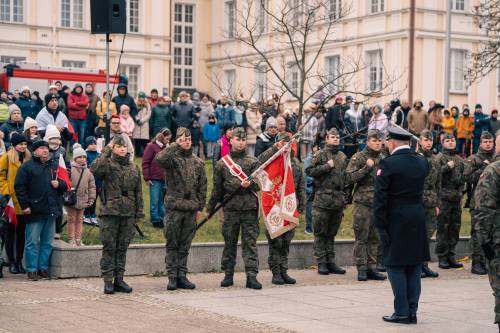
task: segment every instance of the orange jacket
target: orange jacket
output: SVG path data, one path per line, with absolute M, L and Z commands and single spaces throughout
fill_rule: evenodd
M 455 121 L 453 117 L 449 116 L 444 116 L 441 120 L 441 126 L 443 127 L 443 131 L 446 133 L 452 134 L 454 133 L 455 125 Z
M 457 138 L 460 139 L 466 139 L 468 140 L 472 139 L 472 135 L 474 128 L 474 118 L 473 116 L 463 117 L 465 116 L 460 116 L 457 122 Z

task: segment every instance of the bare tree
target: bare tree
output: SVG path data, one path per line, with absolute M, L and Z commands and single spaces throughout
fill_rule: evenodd
M 237 67 L 257 70 L 266 73 L 267 83 L 278 96 L 286 96 L 298 104 L 298 120 L 301 121 L 303 108 L 316 96 L 323 95 L 322 101 L 323 105 L 336 94 L 342 93 L 355 95 L 356 99 L 368 99 L 386 94 L 400 95 L 390 90 L 397 78 L 386 70 L 381 57 L 376 61 L 383 66 L 372 70 L 369 63 L 365 63 L 364 59 L 351 57 L 340 59 L 330 67 L 321 65 L 320 59 L 325 53 L 325 47 L 342 41 L 342 38 L 336 38 L 334 30 L 337 24 L 349 14 L 351 7 L 343 1 L 319 0 L 245 0 L 238 2 L 238 7 L 232 7 L 229 17 L 235 20 L 224 33 L 229 37 L 237 41 L 242 51 L 238 55 L 226 54 L 231 63 Z M 370 84 L 364 87 L 360 87 L 356 77 L 359 72 L 366 69 L 370 70 Z
M 484 31 L 488 39 L 481 44 L 478 51 L 471 54 L 472 63 L 468 74 L 470 83 L 482 78 L 500 67 L 500 0 L 481 0 L 479 4 L 473 10 L 474 18 L 474 22 L 478 27 Z

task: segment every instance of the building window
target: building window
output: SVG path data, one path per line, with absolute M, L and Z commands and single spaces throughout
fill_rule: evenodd
M 227 38 L 234 38 L 235 32 L 235 2 L 233 1 L 226 1 L 225 3 L 226 23 L 226 34 Z
M 193 13 L 194 9 L 192 5 L 185 5 L 185 22 L 192 23 L 193 21 Z
M 368 81 L 368 90 L 371 92 L 377 91 L 382 89 L 383 77 L 383 57 L 382 59 L 383 54 L 382 50 L 376 50 L 372 51 L 367 51 L 367 57 L 368 63 L 367 61 Z
M 289 69 L 289 86 L 291 93 L 296 94 L 294 95 L 299 95 L 299 84 L 300 78 L 299 71 L 298 67 L 296 63 L 289 63 L 288 67 Z
M 260 0 L 262 1 L 257 1 L 256 6 L 256 16 L 258 32 L 261 33 L 265 33 L 267 30 L 267 24 L 268 18 L 267 20 L 268 15 L 266 12 L 267 7 L 268 9 L 269 3 L 268 5 L 268 0 Z
M 192 66 L 193 62 L 193 49 L 191 48 L 185 48 L 184 53 L 185 51 L 184 64 L 188 66 Z
M 337 20 L 340 18 L 341 14 L 341 0 L 329 0 L 329 16 L 330 20 Z
M 267 80 L 266 76 L 267 72 L 267 66 L 257 66 L 254 70 L 254 90 L 255 88 L 254 96 L 257 101 L 262 101 L 266 98 L 267 92 Z
M 174 18 L 175 22 L 182 22 L 182 5 L 180 4 L 175 4 L 174 13 Z
M 139 72 L 140 66 L 138 65 L 120 65 L 119 70 L 119 71 L 121 75 L 125 75 L 128 79 L 128 93 L 132 96 L 136 96 L 137 92 L 138 92 L 139 82 Z
M 184 72 L 184 86 L 187 87 L 191 87 L 192 85 L 192 69 L 185 69 Z
M 0 0 L 0 21 L 13 22 L 23 22 L 24 16 L 24 4 L 23 0 Z
M 338 89 L 338 85 L 337 80 L 339 76 L 339 70 L 340 58 L 339 54 L 334 56 L 329 56 L 325 58 L 325 63 L 326 79 L 325 86 L 330 94 L 336 93 Z
M 185 29 L 185 43 L 188 44 L 192 44 L 193 42 L 193 27 L 191 26 L 186 26 Z
M 290 9 L 292 12 L 292 25 L 293 27 L 297 27 L 302 23 L 303 7 L 303 2 L 299 0 L 291 0 L 290 3 Z
M 129 21 L 128 28 L 128 32 L 138 33 L 139 31 L 139 0 L 129 0 L 128 2 L 127 0 L 128 10 L 128 15 Z
M 182 43 L 182 26 L 177 25 L 175 26 L 174 27 L 174 41 L 177 43 Z
M 182 86 L 182 69 L 180 68 L 174 68 L 174 85 L 177 86 Z
M 83 27 L 83 0 L 61 0 L 61 26 L 66 27 L 82 29 Z
M 370 15 L 371 14 L 382 12 L 384 11 L 384 0 L 368 0 L 368 6 Z
M 466 75 L 466 67 L 465 69 L 466 64 L 467 50 L 459 49 L 451 49 L 451 90 L 457 92 L 464 92 L 466 89 L 466 81 L 465 83 Z
M 18 62 L 21 62 L 26 61 L 26 57 L 14 56 L 0 56 L 0 63 L 14 64 Z
M 86 66 L 86 62 L 84 61 L 65 60 L 62 60 L 62 67 L 73 68 L 85 68 Z
M 225 83 L 224 81 L 225 87 L 225 89 L 228 94 L 230 98 L 234 98 L 235 94 L 236 73 L 236 72 L 233 68 L 229 70 L 224 70 L 224 75 Z
M 177 65 L 181 65 L 182 63 L 182 48 L 177 47 L 175 48 L 174 49 L 174 64 Z
M 465 11 L 466 9 L 466 0 L 453 0 L 452 10 L 453 9 L 455 11 Z

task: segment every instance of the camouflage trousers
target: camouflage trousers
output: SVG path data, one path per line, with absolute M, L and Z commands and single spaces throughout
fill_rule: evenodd
M 176 277 L 185 276 L 187 272 L 187 260 L 192 241 L 196 232 L 196 212 L 186 211 L 170 210 L 164 218 L 165 222 L 166 252 L 165 262 L 168 276 L 171 277 Z
M 493 295 L 495 296 L 495 309 L 494 307 L 495 315 L 495 323 L 500 323 L 500 261 L 499 257 L 495 256 L 492 260 L 486 260 L 488 269 L 488 275 L 491 287 L 493 291 Z
M 470 211 L 471 217 L 471 236 L 469 245 L 472 252 L 472 262 L 474 263 L 478 263 L 485 264 L 485 261 L 484 252 L 482 248 L 478 239 L 477 232 L 475 229 L 475 226 L 477 222 L 477 219 L 475 210 L 471 209 Z
M 111 281 L 115 277 L 123 277 L 125 271 L 127 250 L 130 243 L 134 236 L 135 232 L 134 223 L 135 225 L 135 217 L 109 216 L 103 216 L 100 220 L 100 238 L 103 245 L 102 256 L 100 263 L 102 275 L 106 281 Z
M 268 262 L 270 270 L 274 273 L 286 272 L 288 269 L 288 257 L 290 244 L 295 234 L 295 228 L 273 239 L 271 239 L 267 229 L 265 233 L 268 240 L 269 251 Z
M 241 228 L 241 239 L 242 255 L 245 267 L 246 274 L 249 276 L 256 276 L 258 272 L 259 260 L 258 261 L 257 239 L 259 235 L 259 222 L 257 209 L 248 211 L 225 211 L 222 227 L 222 234 L 224 238 L 224 246 L 221 263 L 221 269 L 227 274 L 233 274 L 236 263 L 237 246 L 240 230 Z
M 314 236 L 314 255 L 316 258 L 318 263 L 334 263 L 335 261 L 334 239 L 338 231 L 342 220 L 343 210 L 330 210 L 317 207 L 313 207 L 312 217 Z
M 358 271 L 374 270 L 377 258 L 379 243 L 379 238 L 374 226 L 374 217 L 372 208 L 355 202 L 353 209 L 353 226 L 355 238 L 354 249 L 354 260 L 357 267 Z
M 440 258 L 447 258 L 455 255 L 455 248 L 458 242 L 461 223 L 461 202 L 454 202 L 442 201 L 442 204 L 440 214 L 438 219 L 436 239 L 437 237 L 436 251 L 435 249 L 436 255 Z

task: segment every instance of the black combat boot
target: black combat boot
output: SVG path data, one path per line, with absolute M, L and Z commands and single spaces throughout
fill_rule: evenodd
M 177 287 L 180 289 L 194 289 L 196 288 L 195 284 L 189 281 L 186 276 L 179 276 L 177 280 Z
M 234 284 L 233 278 L 233 274 L 227 273 L 226 273 L 224 278 L 221 282 L 220 286 L 222 287 L 226 287 L 233 286 Z
M 287 270 L 282 269 L 281 271 L 281 275 L 283 280 L 285 284 L 296 284 L 296 279 L 295 279 L 291 277 L 287 274 Z
M 325 263 L 318 263 L 318 274 L 323 275 L 327 275 L 329 274 L 329 270 L 327 264 Z
M 375 280 L 379 281 L 386 280 L 387 278 L 387 276 L 378 272 L 379 271 L 373 270 L 368 270 L 366 275 L 369 280 Z
M 178 285 L 177 284 L 177 277 L 168 277 L 167 291 L 168 290 L 176 290 Z
M 386 268 L 385 265 L 384 265 L 381 263 L 377 263 L 376 268 L 377 271 L 380 272 L 386 272 Z
M 453 256 L 449 256 L 448 259 L 448 261 L 450 268 L 462 268 L 463 266 L 463 264 L 456 261 L 455 257 Z
M 345 274 L 346 272 L 346 270 L 340 267 L 334 263 L 329 263 L 327 264 L 327 268 L 329 272 L 329 273 L 336 274 Z
M 113 285 L 114 287 L 114 291 L 116 292 L 131 293 L 133 289 L 123 280 L 123 277 L 116 277 Z
M 425 263 L 422 267 L 422 276 L 420 277 L 424 278 L 428 277 L 432 278 L 436 278 L 440 275 L 436 272 L 435 272 L 429 268 L 428 263 Z
M 114 291 L 113 281 L 109 281 L 105 280 L 104 283 L 104 294 L 114 294 L 115 290 Z
M 487 273 L 487 272 L 483 264 L 482 263 L 477 261 L 473 261 L 471 271 L 472 274 L 482 275 L 486 275 Z
M 17 264 L 12 262 L 11 264 L 10 262 L 9 268 L 9 272 L 12 274 L 19 274 L 19 272 Z
M 246 288 L 255 289 L 262 289 L 262 284 L 257 280 L 255 276 L 247 276 L 246 287 Z
M 367 275 L 367 271 L 365 270 L 358 270 L 358 278 L 357 276 L 358 281 L 366 281 L 368 280 Z
M 449 269 L 450 267 L 450 265 L 447 258 L 443 257 L 442 257 L 440 258 L 439 259 L 439 268 L 444 269 Z
M 273 274 L 271 283 L 277 285 L 281 285 L 285 284 L 285 282 L 282 276 L 280 269 L 278 268 L 279 269 L 274 269 L 272 273 Z

